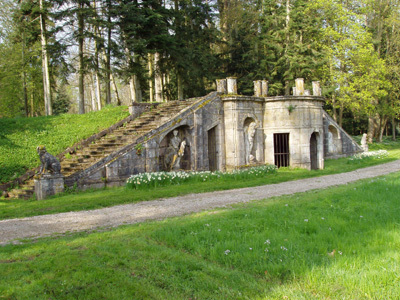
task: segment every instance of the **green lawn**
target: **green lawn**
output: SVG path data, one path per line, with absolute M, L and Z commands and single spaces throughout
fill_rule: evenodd
M 400 172 L 386 176 L 319 191 L 315 191 L 237 205 L 232 209 L 220 209 L 161 221 L 125 226 L 105 232 L 81 233 L 26 242 L 20 245 L 8 245 L 0 248 L 0 297 L 7 299 L 398 299 L 400 294 L 400 199 L 398 195 L 400 180 Z M 335 249 L 333 258 L 327 254 Z

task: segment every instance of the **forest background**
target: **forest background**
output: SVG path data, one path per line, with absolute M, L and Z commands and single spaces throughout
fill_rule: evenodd
M 53 0 L 1 0 L 0 11 L 0 117 L 30 117 L 70 112 L 82 114 L 89 111 L 99 110 L 107 104 L 129 105 L 135 102 L 158 102 L 202 96 L 215 88 L 215 79 L 233 76 L 238 79 L 239 91 L 244 94 L 252 95 L 254 80 L 267 79 L 269 83 L 269 95 L 289 95 L 295 78 L 304 78 L 306 83 L 316 80 L 320 81 L 327 103 L 325 108 L 341 126 L 353 135 L 368 132 L 369 142 L 382 140 L 383 134 L 390 132 L 395 140 L 400 108 L 400 19 L 399 0 L 277 0 L 132 0 Z

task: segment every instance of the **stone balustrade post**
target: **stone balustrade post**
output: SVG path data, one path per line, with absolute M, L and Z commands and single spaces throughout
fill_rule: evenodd
M 254 85 L 254 96 L 257 97 L 261 97 L 262 95 L 262 82 L 259 80 L 255 81 L 253 81 Z
M 262 80 L 261 83 L 262 84 L 261 95 L 263 97 L 267 97 L 268 93 L 268 81 L 266 80 Z
M 217 92 L 223 94 L 227 94 L 227 80 L 225 79 L 218 79 L 216 80 L 217 88 Z
M 228 77 L 230 78 L 227 78 L 227 94 L 236 95 L 237 95 L 237 87 L 236 78 L 232 77 Z
M 304 79 L 302 78 L 298 78 L 295 80 L 296 92 L 296 96 L 299 96 L 304 95 Z
M 321 90 L 320 83 L 319 81 L 314 81 L 312 82 L 313 90 L 313 95 L 316 96 L 322 96 Z
M 34 179 L 36 199 L 38 200 L 42 200 L 48 197 L 49 196 L 64 192 L 64 176 L 61 174 L 44 174 L 39 177 Z

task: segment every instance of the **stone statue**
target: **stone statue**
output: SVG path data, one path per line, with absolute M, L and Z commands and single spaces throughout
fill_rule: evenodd
M 177 153 L 174 157 L 172 164 L 172 170 L 179 170 L 180 168 L 180 163 L 182 156 L 183 158 L 185 148 L 186 146 L 186 142 L 184 139 L 181 144 L 179 149 Z
M 362 148 L 364 152 L 368 152 L 369 150 L 367 140 L 367 135 L 368 134 L 364 133 L 361 140 L 361 148 Z
M 39 174 L 49 173 L 54 174 L 60 174 L 61 170 L 61 166 L 59 160 L 55 157 L 49 153 L 47 151 L 45 147 L 46 146 L 38 146 L 36 150 L 38 152 L 41 163 Z
M 254 142 L 256 130 L 256 122 L 251 122 L 249 125 L 244 128 L 245 134 L 245 148 L 246 146 L 245 153 L 245 160 L 246 164 L 253 163 L 256 161 L 254 156 L 252 153 L 254 146 Z
M 165 169 L 169 171 L 170 170 L 174 167 L 176 159 L 177 159 L 178 153 L 180 149 L 181 143 L 181 139 L 178 135 L 178 130 L 174 130 L 173 132 L 173 136 L 170 140 L 168 148 L 167 148 L 164 160 L 164 165 Z

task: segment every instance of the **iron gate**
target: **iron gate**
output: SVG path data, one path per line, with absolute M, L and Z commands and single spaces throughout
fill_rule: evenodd
M 277 167 L 285 167 L 289 166 L 289 133 L 280 133 L 278 134 L 274 134 L 274 162 Z

